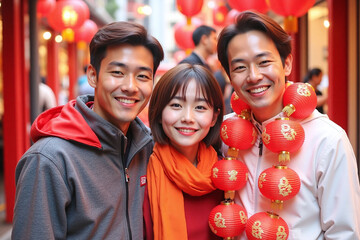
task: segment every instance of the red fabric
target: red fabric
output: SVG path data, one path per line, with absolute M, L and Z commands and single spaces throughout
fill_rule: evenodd
M 61 138 L 68 140 L 71 140 L 95 147 L 101 148 L 101 144 L 98 138 L 87 123 L 80 113 L 74 108 L 76 100 L 73 100 L 63 106 L 59 106 L 48 110 L 39 115 L 32 125 L 31 130 L 31 137 L 34 143 L 42 137 L 53 136 Z
M 192 196 L 184 193 L 184 206 L 186 222 L 187 230 L 188 240 L 221 240 L 222 238 L 217 236 L 213 233 L 209 227 L 208 222 L 208 217 L 212 209 L 218 205 L 224 200 L 224 191 L 216 190 L 208 194 L 201 196 Z M 144 205 L 143 209 L 144 219 L 144 240 L 154 240 L 153 228 L 150 210 L 150 205 L 148 195 L 147 188 L 146 186 L 145 192 Z

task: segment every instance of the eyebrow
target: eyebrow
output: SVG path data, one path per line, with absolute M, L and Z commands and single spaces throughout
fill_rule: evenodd
M 270 56 L 273 54 L 269 52 L 263 52 L 261 53 L 256 55 L 255 58 L 255 59 L 260 58 L 266 56 Z M 236 63 L 243 62 L 246 60 L 242 58 L 236 58 L 231 61 L 231 65 Z
M 126 68 L 128 69 L 129 68 L 126 64 L 119 62 L 113 61 L 115 62 L 111 62 L 110 61 L 109 66 L 114 66 Z M 152 74 L 153 70 L 152 69 L 148 67 L 141 66 L 136 68 L 138 68 L 138 69 L 143 71 L 147 71 Z
M 185 98 L 185 96 L 174 96 L 173 99 L 182 100 L 186 99 Z M 195 98 L 195 101 L 200 101 L 207 102 L 205 98 L 197 98 L 199 97 Z

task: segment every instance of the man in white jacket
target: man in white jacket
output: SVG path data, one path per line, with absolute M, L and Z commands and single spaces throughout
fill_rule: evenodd
M 251 12 L 242 12 L 234 24 L 226 27 L 220 34 L 218 44 L 218 56 L 221 63 L 227 73 L 238 96 L 250 106 L 252 112 L 251 120 L 258 131 L 258 138 L 254 146 L 249 149 L 239 151 L 238 159 L 245 162 L 249 170 L 249 177 L 246 186 L 235 194 L 235 202 L 245 207 L 249 218 L 259 212 L 266 212 L 270 210 L 270 201 L 260 193 L 258 186 L 258 179 L 261 172 L 277 163 L 278 154 L 272 152 L 262 145 L 261 132 L 267 124 L 282 116 L 283 105 L 282 101 L 285 88 L 286 77 L 291 73 L 292 64 L 291 45 L 291 38 L 276 22 L 264 15 Z M 282 210 L 278 210 L 278 214 L 287 222 L 289 229 L 288 239 L 334 239 L 351 240 L 360 239 L 360 191 L 356 160 L 351 146 L 345 131 L 326 116 L 315 110 L 311 115 L 303 119 L 291 119 L 299 122 L 305 130 L 305 140 L 300 150 L 291 154 L 291 159 L 287 166 L 295 171 L 301 179 L 301 185 L 299 193 L 293 198 L 284 202 Z M 239 238 L 246 239 L 245 231 Z

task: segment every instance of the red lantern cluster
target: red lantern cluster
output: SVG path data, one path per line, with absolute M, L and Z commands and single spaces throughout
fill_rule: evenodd
M 247 221 L 247 212 L 242 206 L 238 205 L 233 202 L 222 202 L 221 205 L 216 206 L 210 213 L 209 218 L 209 225 L 213 233 L 221 237 L 225 238 L 229 238 L 237 236 L 241 234 L 245 229 Z
M 296 121 L 292 121 L 287 118 L 281 118 L 267 124 L 262 133 L 262 140 L 265 146 L 271 151 L 279 154 L 279 160 L 280 164 L 286 162 L 290 160 L 290 153 L 298 151 L 304 142 L 305 134 L 304 130 L 300 123 Z
M 229 12 L 227 7 L 226 7 L 224 3 L 220 2 L 219 3 L 219 4 L 214 7 L 212 14 L 213 18 L 213 21 L 214 25 L 219 26 L 224 26 L 226 23 L 226 17 L 228 13 Z
M 246 235 L 249 240 L 256 240 L 260 239 L 265 240 L 271 240 L 278 239 L 284 240 L 288 239 L 289 233 L 289 229 L 287 223 L 280 217 L 276 214 L 267 212 L 261 212 L 255 214 L 249 218 L 246 228 Z
M 289 116 L 299 119 L 302 119 L 309 116 L 313 112 L 316 107 L 317 103 L 317 99 L 316 94 L 313 88 L 310 84 L 297 82 L 299 83 L 294 83 L 289 85 L 286 89 L 284 93 L 283 99 L 283 103 L 284 107 L 283 112 Z
M 299 192 L 301 184 L 300 179 L 297 173 L 291 169 L 285 166 L 274 166 L 263 171 L 260 175 L 258 180 L 258 184 L 260 192 L 267 198 L 271 200 L 274 208 L 281 209 L 283 201 L 288 200 L 292 198 Z
M 41 16 L 46 16 L 54 9 L 56 4 L 56 0 L 38 0 L 37 3 L 37 13 Z

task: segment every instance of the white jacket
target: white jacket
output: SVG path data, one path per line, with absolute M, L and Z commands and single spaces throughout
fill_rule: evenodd
M 352 147 L 344 130 L 333 122 L 325 115 L 315 110 L 309 117 L 300 121 L 305 131 L 305 142 L 298 152 L 290 154 L 290 161 L 287 166 L 297 172 L 301 180 L 301 187 L 299 193 L 293 198 L 284 202 L 283 209 L 274 211 L 287 222 L 289 229 L 289 240 L 333 239 L 340 240 L 360 240 L 360 191 L 356 160 Z M 278 154 L 272 152 L 263 145 L 262 155 L 259 154 L 261 133 L 259 134 L 255 145 L 247 150 L 240 150 L 238 159 L 244 161 L 249 170 L 249 179 L 244 188 L 236 192 L 235 203 L 246 207 L 249 219 L 254 213 L 271 211 L 270 200 L 263 196 L 258 189 L 258 177 L 262 171 L 278 163 Z M 261 125 L 252 119 L 253 123 L 261 129 L 280 115 L 266 121 Z M 246 239 L 245 230 L 239 239 Z M 235 116 L 233 112 L 225 117 Z

